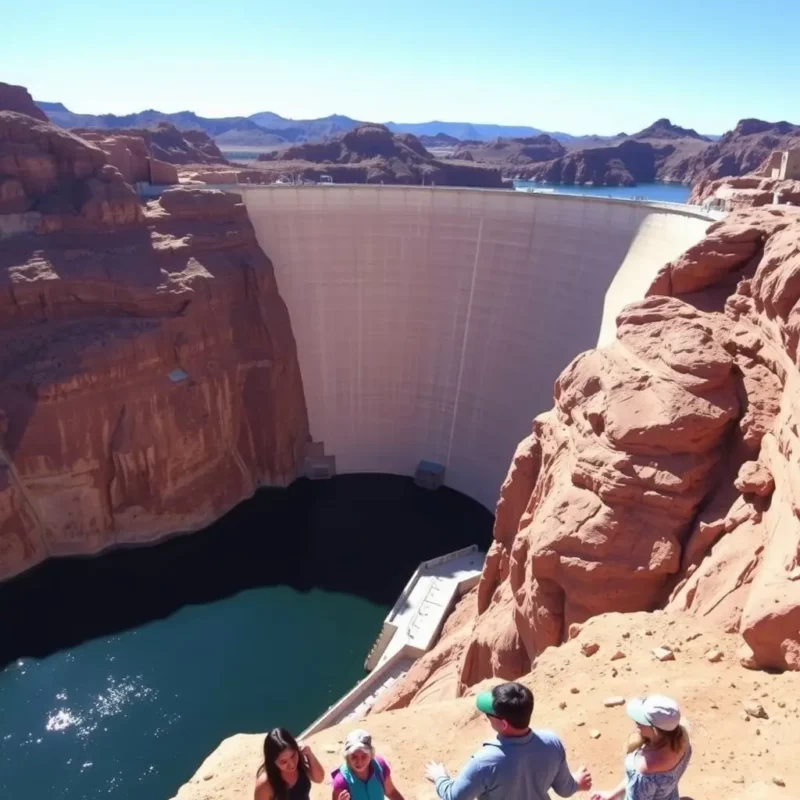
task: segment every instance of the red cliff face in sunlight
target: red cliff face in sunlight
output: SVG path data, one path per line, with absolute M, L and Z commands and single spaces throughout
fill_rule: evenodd
M 51 555 L 94 553 L 112 545 L 139 543 L 206 525 L 263 484 L 285 484 L 293 479 L 309 433 L 298 362 L 287 310 L 277 290 L 271 265 L 259 246 L 239 197 L 212 190 L 171 189 L 146 208 L 100 148 L 53 126 L 13 112 L 0 112 L 0 238 L 0 273 L 5 289 L 0 311 L 0 578 L 11 576 Z
M 541 652 L 568 639 L 571 627 L 608 611 L 628 612 L 665 607 L 699 615 L 741 636 L 743 664 L 759 668 L 800 669 L 800 473 L 798 344 L 800 340 L 800 210 L 776 206 L 734 214 L 711 227 L 706 238 L 660 272 L 646 299 L 628 306 L 618 317 L 617 339 L 610 346 L 579 355 L 555 382 L 555 408 L 535 419 L 531 435 L 519 444 L 498 502 L 494 538 L 481 579 L 471 619 L 449 634 L 376 704 L 377 710 L 398 707 L 424 698 L 434 684 L 453 694 L 487 677 L 516 678 L 528 671 Z

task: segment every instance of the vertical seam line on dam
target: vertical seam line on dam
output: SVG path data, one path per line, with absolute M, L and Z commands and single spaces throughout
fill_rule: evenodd
M 471 279 L 470 292 L 467 305 L 466 317 L 463 335 L 459 367 L 454 398 L 454 405 L 448 442 L 448 448 L 445 466 L 449 469 L 453 439 L 458 411 L 461 386 L 470 326 L 477 271 L 480 255 L 485 215 L 484 213 L 480 219 Z

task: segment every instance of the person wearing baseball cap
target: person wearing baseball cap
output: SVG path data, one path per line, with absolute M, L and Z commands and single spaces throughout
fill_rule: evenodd
M 591 788 L 591 775 L 584 766 L 572 774 L 568 767 L 564 746 L 556 734 L 546 730 L 531 730 L 530 724 L 534 703 L 533 695 L 527 687 L 515 682 L 501 684 L 477 696 L 475 705 L 485 716 L 496 736 L 486 741 L 454 779 L 450 777 L 442 763 L 430 762 L 426 768 L 426 777 L 434 783 L 438 797 L 442 800 L 548 800 L 551 787 L 562 797 L 569 797 L 577 791 L 585 791 Z
M 332 800 L 381 800 L 385 797 L 391 800 L 405 800 L 393 783 L 391 769 L 387 761 L 375 751 L 371 734 L 364 729 L 356 729 L 347 735 L 343 749 L 344 762 L 332 774 Z
M 678 782 L 688 766 L 691 756 L 691 747 L 685 723 L 676 700 L 662 695 L 651 695 L 632 699 L 627 703 L 626 712 L 636 725 L 636 730 L 629 739 L 624 765 L 626 778 L 612 790 L 595 792 L 590 800 L 660 800 L 679 800 Z

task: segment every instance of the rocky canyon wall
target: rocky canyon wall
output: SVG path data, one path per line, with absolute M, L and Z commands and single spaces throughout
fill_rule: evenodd
M 516 678 L 528 671 L 543 651 L 568 639 L 588 618 L 610 611 L 628 612 L 666 607 L 705 617 L 724 630 L 741 634 L 741 662 L 750 667 L 798 670 L 800 666 L 800 382 L 798 354 L 800 339 L 800 210 L 773 206 L 739 212 L 712 226 L 706 238 L 661 270 L 644 300 L 629 305 L 617 318 L 617 337 L 609 346 L 578 355 L 555 383 L 555 408 L 535 418 L 531 433 L 518 447 L 499 498 L 493 542 L 470 613 L 460 610 L 460 627 L 450 626 L 438 647 L 417 663 L 405 679 L 379 700 L 375 710 L 398 707 L 433 695 L 459 693 L 486 677 Z
M 173 189 L 145 207 L 101 149 L 48 123 L 8 111 L 0 113 L 0 476 L 0 579 L 9 577 L 52 555 L 94 553 L 113 545 L 139 543 L 206 525 L 263 484 L 284 484 L 293 479 L 309 432 L 296 349 L 287 311 L 278 291 L 271 264 L 259 247 L 239 197 L 212 190 Z

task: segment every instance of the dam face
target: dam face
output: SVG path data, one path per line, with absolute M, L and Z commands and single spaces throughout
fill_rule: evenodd
M 446 484 L 493 510 L 517 443 L 530 433 L 533 416 L 552 407 L 554 380 L 575 355 L 613 337 L 615 316 L 626 303 L 641 298 L 658 268 L 701 239 L 711 220 L 699 210 L 609 199 L 499 191 L 391 186 L 279 186 L 244 188 L 243 196 L 260 245 L 273 262 L 280 292 L 288 305 L 297 345 L 312 435 L 337 461 L 337 472 L 379 472 L 412 475 L 419 460 L 425 459 L 446 465 Z

